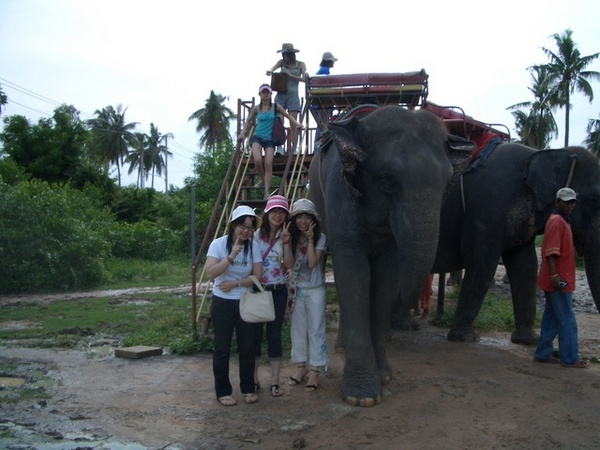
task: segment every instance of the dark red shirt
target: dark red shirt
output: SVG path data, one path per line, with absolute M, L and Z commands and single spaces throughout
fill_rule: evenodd
M 557 256 L 556 263 L 557 272 L 563 280 L 568 283 L 566 287 L 562 289 L 562 292 L 573 292 L 575 287 L 575 253 L 571 228 L 569 223 L 559 214 L 552 214 L 546 223 L 545 230 L 542 242 L 540 270 L 537 281 L 537 287 L 545 291 L 553 292 L 555 289 L 551 282 L 549 266 L 546 257 L 553 255 Z

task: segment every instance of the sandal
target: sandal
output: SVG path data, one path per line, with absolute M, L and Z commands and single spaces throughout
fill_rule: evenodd
M 282 390 L 278 384 L 274 384 L 270 386 L 271 394 L 274 397 L 279 397 L 283 395 L 284 395 L 284 391 Z
M 584 368 L 588 367 L 588 363 L 582 359 L 579 359 L 572 364 L 561 364 L 562 367 L 571 368 Z
M 296 374 L 300 372 L 303 374 L 296 377 L 292 376 L 289 377 L 288 385 L 293 386 L 300 384 L 304 378 L 305 378 L 308 373 L 308 370 L 307 370 L 305 365 L 299 365 L 298 364 Z
M 244 400 L 246 404 L 253 404 L 258 402 L 259 400 L 258 396 L 254 393 L 246 393 L 248 394 L 244 394 Z
M 319 387 L 318 383 L 320 372 L 320 370 L 311 368 L 309 372 L 317 373 L 316 377 L 316 381 L 310 382 L 311 377 L 309 377 L 309 380 L 305 386 L 305 390 L 306 392 L 310 392 L 314 391 Z
M 223 396 L 218 398 L 218 402 L 223 406 L 229 407 L 230 406 L 235 406 L 237 403 L 235 399 L 229 395 L 225 396 Z

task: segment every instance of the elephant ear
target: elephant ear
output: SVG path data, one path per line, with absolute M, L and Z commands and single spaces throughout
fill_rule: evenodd
M 356 139 L 359 120 L 356 116 L 349 119 L 329 124 L 329 129 L 340 157 L 342 169 L 342 176 L 348 187 L 352 196 L 357 199 L 361 194 L 357 189 L 355 183 L 356 170 L 359 164 L 364 162 L 369 155 L 361 148 Z
M 526 172 L 524 176 L 526 180 L 526 184 L 531 188 L 535 195 L 537 211 L 543 211 L 545 208 L 554 203 L 556 196 L 556 192 L 561 188 L 567 186 L 570 171 L 573 164 L 577 159 L 577 155 L 562 149 L 557 150 L 541 150 L 531 155 L 527 161 Z

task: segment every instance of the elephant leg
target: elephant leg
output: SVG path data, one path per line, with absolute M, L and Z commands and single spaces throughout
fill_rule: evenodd
M 343 339 L 343 323 L 341 319 L 340 318 L 338 326 L 338 330 L 336 338 L 336 341 L 334 345 L 335 352 L 339 354 L 343 354 L 345 352 L 344 348 Z M 338 297 L 339 299 L 339 295 L 338 293 Z
M 389 252 L 373 261 L 371 267 L 372 273 L 378 275 L 372 277 L 371 294 L 371 334 L 375 356 L 380 378 L 383 385 L 388 384 L 392 378 L 392 370 L 387 359 L 387 347 L 391 331 L 389 325 L 389 319 L 394 305 L 398 298 L 399 288 L 398 278 L 395 274 L 395 270 L 396 251 Z M 380 282 L 379 279 L 390 280 L 384 283 Z M 404 308 L 408 314 L 410 317 L 410 309 Z
M 484 260 L 480 259 L 476 260 L 474 264 L 467 264 L 465 268 L 465 274 L 462 281 L 460 294 L 455 315 L 453 326 L 448 333 L 447 338 L 452 341 L 471 342 L 478 342 L 480 338 L 473 328 L 473 324 L 480 310 L 486 294 L 493 281 L 499 258 L 499 253 L 497 256 L 489 257 Z
M 369 267 L 369 262 L 366 256 L 356 252 L 356 247 L 347 251 L 338 248 L 335 255 L 336 286 L 340 303 L 340 314 L 343 331 L 342 332 L 345 362 L 341 386 L 342 397 L 346 403 L 355 406 L 373 406 L 381 401 L 382 389 L 371 334 L 371 310 L 370 287 L 371 271 L 364 269 Z
M 512 296 L 515 327 L 511 335 L 511 341 L 518 344 L 531 345 L 537 344 L 539 336 L 534 329 L 536 310 L 536 284 L 538 263 L 535 248 L 535 240 L 531 241 L 515 250 L 504 253 L 502 256 L 510 282 L 511 296 Z

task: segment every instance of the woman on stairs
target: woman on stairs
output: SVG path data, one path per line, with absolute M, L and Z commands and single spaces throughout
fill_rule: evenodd
M 287 118 L 295 127 L 302 128 L 302 125 L 289 114 L 284 109 L 281 105 L 275 104 L 271 101 L 272 90 L 269 84 L 263 84 L 259 88 L 260 103 L 252 108 L 246 121 L 238 136 L 238 140 L 243 140 L 249 131 L 250 127 L 254 125 L 254 132 L 250 140 L 251 150 L 254 162 L 255 169 L 260 179 L 256 185 L 256 187 L 264 186 L 264 198 L 266 199 L 270 196 L 271 182 L 273 171 L 274 145 L 272 138 L 273 124 L 276 114 L 280 114 Z M 263 148 L 264 150 L 264 162 L 263 159 Z

